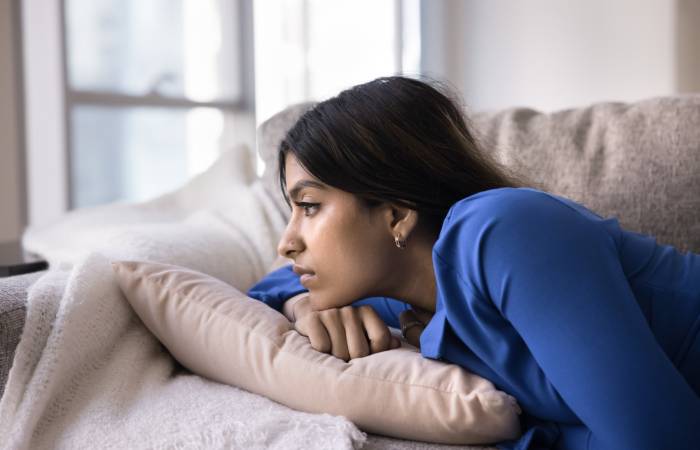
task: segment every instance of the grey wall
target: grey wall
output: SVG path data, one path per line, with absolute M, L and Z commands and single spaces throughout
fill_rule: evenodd
M 24 176 L 22 111 L 20 59 L 19 54 L 20 48 L 19 41 L 20 33 L 18 28 L 19 18 L 19 0 L 0 0 L 0 243 L 19 239 L 26 222 L 26 201 Z
M 648 97 L 698 90 L 700 85 L 700 3 L 696 0 L 492 0 L 423 0 L 423 68 L 428 74 L 449 80 L 461 93 L 470 110 L 498 109 L 513 106 L 528 106 L 548 111 L 603 101 L 632 101 Z

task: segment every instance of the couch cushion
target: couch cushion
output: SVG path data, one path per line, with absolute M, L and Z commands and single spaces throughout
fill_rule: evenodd
M 4 278 L 0 278 L 0 399 L 3 392 L 12 363 L 15 351 L 20 339 L 25 322 L 26 314 L 27 291 L 34 282 L 43 275 L 46 271 L 37 272 Z
M 264 171 L 262 177 L 265 189 L 274 200 L 279 209 L 280 214 L 284 217 L 286 222 L 289 219 L 290 211 L 281 192 L 278 180 L 278 168 L 277 155 L 279 146 L 288 131 L 302 115 L 306 111 L 314 106 L 317 102 L 307 102 L 293 105 L 292 105 L 277 113 L 268 119 L 259 126 L 257 138 L 258 144 L 258 152 L 265 165 Z
M 526 108 L 514 108 L 493 112 L 484 112 L 473 115 L 473 122 L 481 137 L 484 148 L 495 152 L 504 164 L 518 169 L 541 185 L 544 190 L 573 199 L 605 217 L 617 217 L 623 228 L 656 237 L 659 243 L 672 245 L 681 250 L 700 252 L 700 94 L 652 98 L 632 103 L 611 102 L 597 103 L 590 106 L 545 113 Z
M 308 339 L 294 330 L 294 326 L 282 314 L 215 278 L 183 267 L 143 261 L 122 261 L 113 263 L 119 284 L 130 304 L 146 326 L 182 365 L 196 373 L 219 382 L 237 386 L 304 412 L 344 415 L 365 431 L 406 439 L 453 444 L 485 444 L 513 438 L 519 436 L 518 407 L 514 397 L 496 389 L 492 383 L 454 364 L 423 358 L 418 349 L 405 343 L 399 348 L 345 361 L 313 349 Z

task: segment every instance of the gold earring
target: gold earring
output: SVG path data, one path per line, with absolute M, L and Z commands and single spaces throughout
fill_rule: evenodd
M 400 239 L 400 235 L 396 235 L 395 238 L 395 244 L 398 248 L 402 249 L 406 248 L 406 240 L 402 240 Z

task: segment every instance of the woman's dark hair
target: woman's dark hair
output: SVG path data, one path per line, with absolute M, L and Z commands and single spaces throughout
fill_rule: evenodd
M 280 187 L 287 204 L 291 206 L 286 192 L 285 159 L 287 153 L 293 154 L 304 169 L 326 184 L 358 196 L 368 209 L 384 202 L 395 203 L 418 211 L 419 225 L 437 237 L 448 210 L 454 203 L 467 196 L 492 188 L 525 186 L 531 183 L 501 164 L 491 155 L 480 148 L 461 111 L 460 103 L 427 82 L 400 76 L 379 78 L 350 88 L 306 111 L 286 134 L 279 147 L 278 155 Z M 433 84 L 448 92 L 445 87 L 432 80 Z

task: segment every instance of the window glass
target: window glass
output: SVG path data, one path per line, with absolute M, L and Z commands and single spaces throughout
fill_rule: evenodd
M 323 100 L 349 87 L 379 77 L 403 73 L 409 76 L 420 74 L 420 0 L 265 0 L 254 2 L 255 38 L 255 81 L 256 123 L 260 124 L 279 111 L 295 103 Z M 257 158 L 258 175 L 265 171 L 265 162 Z
M 224 114 L 217 109 L 209 108 L 175 109 L 153 108 L 118 108 L 86 105 L 74 107 L 72 117 L 72 152 L 71 156 L 72 206 L 76 208 L 96 205 L 118 200 L 131 201 L 143 201 L 182 186 L 188 178 L 209 166 L 218 156 L 223 132 Z
M 294 103 L 311 100 L 323 100 L 350 86 L 379 77 L 400 73 L 406 68 L 401 59 L 406 47 L 405 25 L 415 26 L 415 20 L 408 21 L 405 17 L 414 17 L 418 7 L 416 2 L 388 0 L 267 0 L 254 3 L 255 42 L 256 121 L 260 123 L 282 109 Z M 419 30 L 415 29 L 411 36 L 418 38 Z M 407 71 L 415 72 L 418 68 L 411 66 Z M 410 62 L 415 65 L 415 57 Z
M 238 2 L 234 0 L 66 0 L 65 14 L 69 86 L 76 91 L 106 92 L 141 96 L 150 94 L 186 98 L 199 101 L 226 100 L 234 101 L 240 96 L 239 27 L 237 22 Z
M 402 71 L 397 62 L 397 19 L 396 2 L 392 0 L 354 0 L 350 2 L 339 0 L 309 0 L 308 35 L 308 51 L 309 97 L 322 100 L 338 93 L 341 89 L 382 76 L 391 75 Z

